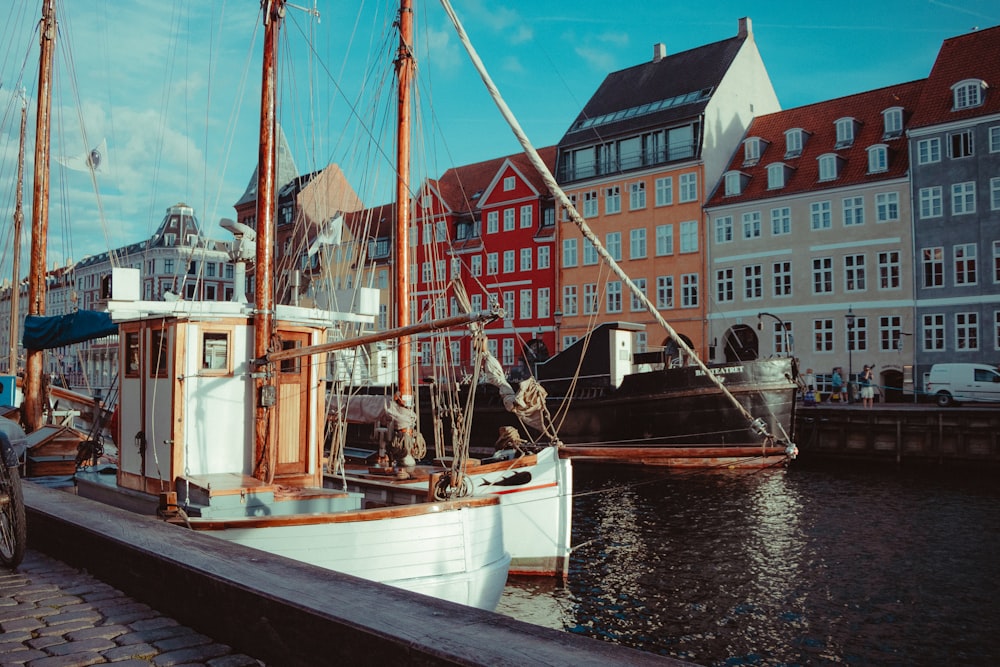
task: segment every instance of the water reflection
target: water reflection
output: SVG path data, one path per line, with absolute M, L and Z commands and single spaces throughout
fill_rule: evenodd
M 1000 579 L 994 572 L 1000 557 L 1000 491 L 992 480 L 935 471 L 904 472 L 860 467 L 812 470 L 799 465 L 788 470 L 687 472 L 616 470 L 577 466 L 573 556 L 568 584 L 531 580 L 510 582 L 499 611 L 522 619 L 708 665 L 849 664 L 982 664 L 1000 656 L 1000 642 L 991 631 L 1000 624 Z

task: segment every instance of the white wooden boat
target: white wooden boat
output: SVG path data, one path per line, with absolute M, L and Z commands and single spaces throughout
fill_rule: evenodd
M 102 288 L 108 311 L 119 326 L 120 391 L 118 432 L 119 462 L 113 477 L 94 470 L 77 476 L 79 494 L 145 512 L 155 508 L 170 521 L 235 542 L 398 587 L 491 610 L 500 598 L 511 560 L 503 541 L 500 501 L 495 497 L 415 503 L 403 507 L 362 509 L 362 495 L 322 488 L 325 411 L 325 354 L 321 348 L 334 334 L 338 321 L 364 321 L 363 316 L 276 304 L 274 297 L 274 249 L 276 206 L 276 44 L 286 2 L 278 0 L 264 4 L 264 38 L 256 229 L 227 226 L 237 234 L 241 250 L 254 234 L 254 303 L 244 303 L 245 256 L 235 252 L 237 292 L 234 302 L 141 301 L 139 269 L 113 269 Z
M 159 510 L 172 521 L 229 540 L 332 569 L 484 609 L 495 607 L 505 583 L 510 557 L 504 546 L 500 501 L 496 496 L 431 502 L 426 491 L 419 501 L 401 507 L 363 509 L 362 494 L 323 489 L 324 361 L 322 353 L 279 363 L 273 373 L 275 388 L 258 394 L 253 383 L 262 372 L 252 354 L 255 318 L 252 304 L 212 302 L 147 302 L 118 297 L 138 294 L 139 270 L 115 269 L 112 276 L 114 294 L 107 309 L 120 324 L 121 392 L 119 407 L 119 464 L 113 476 L 94 470 L 77 473 L 79 494 L 148 513 Z M 324 343 L 335 312 L 278 305 L 273 334 L 285 349 Z M 256 396 L 275 396 L 275 415 L 269 425 L 272 479 L 259 479 L 261 452 L 256 450 Z

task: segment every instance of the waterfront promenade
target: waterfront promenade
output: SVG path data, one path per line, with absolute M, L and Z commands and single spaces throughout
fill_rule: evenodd
M 86 573 L 30 548 L 25 560 L 16 572 L 0 569 L 0 666 L 23 665 L 27 667 L 79 667 L 110 662 L 120 665 L 208 665 L 212 667 L 237 667 L 256 666 L 263 663 L 180 623 Z
M 334 664 L 373 665 L 575 665 L 684 665 L 689 663 L 519 621 L 498 614 L 450 603 L 279 557 L 192 531 L 27 482 L 25 488 L 30 547 L 116 588 L 146 606 L 212 640 L 184 647 L 204 651 L 233 647 L 226 653 L 199 661 L 194 654 L 182 664 L 229 664 L 222 659 L 243 660 L 250 655 L 266 664 L 282 666 Z M 99 664 L 104 658 L 88 662 L 60 662 L 55 655 L 29 667 Z M 78 629 L 100 634 L 101 619 L 92 614 Z M 60 599 L 66 605 L 76 605 L 69 576 Z M 113 640 L 81 634 L 68 636 L 70 643 Z M 161 656 L 130 664 L 179 664 Z M 31 630 L 3 627 L 5 632 L 38 632 L 42 624 Z M 170 620 L 147 620 L 169 627 Z M 141 625 L 128 631 L 153 631 Z M 26 617 L 27 626 L 43 621 Z M 123 618 L 110 624 L 127 625 Z

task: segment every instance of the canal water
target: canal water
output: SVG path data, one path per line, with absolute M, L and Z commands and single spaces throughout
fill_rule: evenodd
M 810 466 L 796 461 L 789 467 L 764 470 L 659 471 L 575 465 L 574 550 L 568 582 L 524 579 L 510 581 L 497 611 L 519 619 L 705 665 L 995 665 L 1000 657 L 1000 472 L 927 468 L 912 470 L 868 464 Z

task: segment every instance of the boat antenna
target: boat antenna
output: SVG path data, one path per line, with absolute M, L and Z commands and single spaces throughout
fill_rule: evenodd
M 759 436 L 768 440 L 774 439 L 765 421 L 752 415 L 708 368 L 694 351 L 662 316 L 644 292 L 638 288 L 604 247 L 562 189 L 530 141 L 504 100 L 467 35 L 449 0 L 440 0 L 445 11 L 455 28 L 462 43 L 494 102 L 513 132 L 528 158 L 558 202 L 567 210 L 570 217 L 586 239 L 590 241 L 612 271 L 627 285 L 635 299 L 641 302 L 679 347 L 692 358 L 704 374 L 732 403 L 747 420 L 752 430 Z

